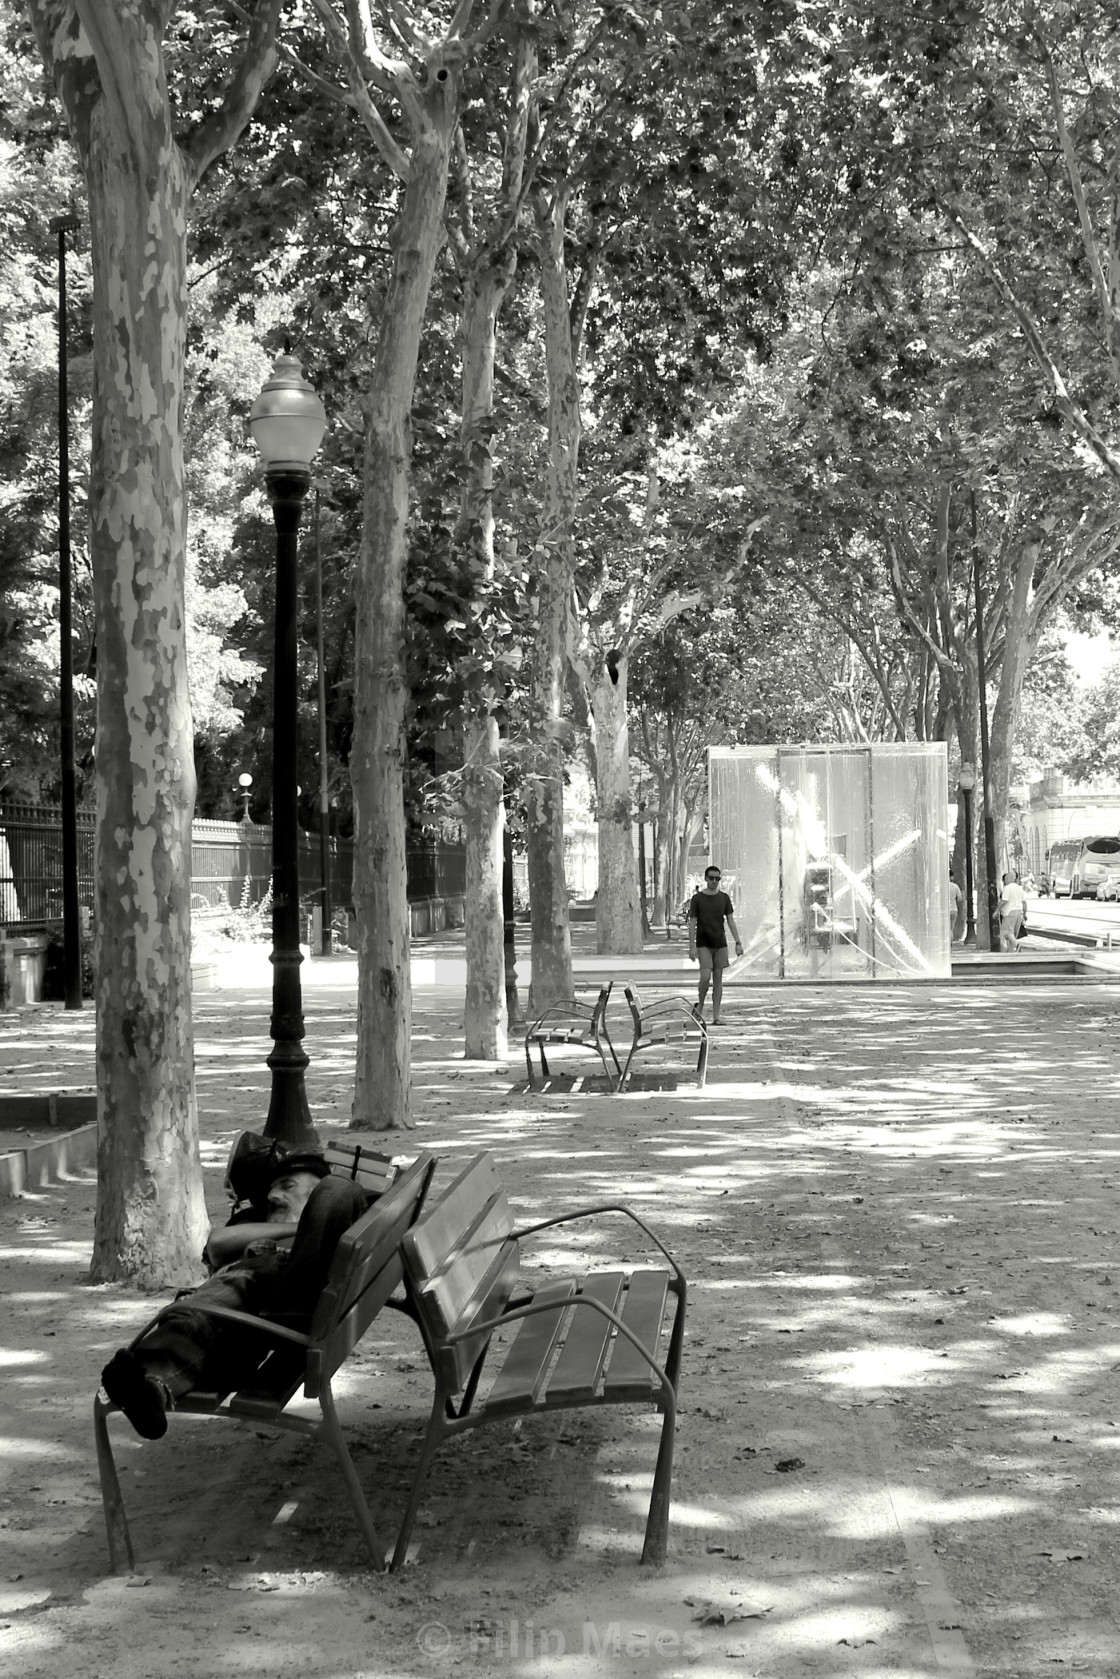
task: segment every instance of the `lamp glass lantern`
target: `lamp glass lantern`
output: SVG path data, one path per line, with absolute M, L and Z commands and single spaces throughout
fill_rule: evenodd
M 307 471 L 321 443 L 326 427 L 326 413 L 318 395 L 303 377 L 299 360 L 286 353 L 277 358 L 271 374 L 252 406 L 249 421 L 255 444 L 268 471 L 299 470 Z

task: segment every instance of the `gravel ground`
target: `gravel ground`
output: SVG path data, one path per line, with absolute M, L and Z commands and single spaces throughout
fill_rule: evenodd
M 466 1437 L 436 1460 L 404 1575 L 369 1573 L 338 1475 L 310 1443 L 189 1419 L 151 1446 L 116 1432 L 140 1572 L 113 1579 L 108 1570 L 88 1415 L 101 1363 L 152 1312 L 151 1298 L 87 1282 L 95 1186 L 78 1180 L 0 1205 L 5 1427 L 0 1453 L 0 1654 L 23 1679 L 148 1679 L 152 1674 L 318 1676 L 469 1674 L 931 1679 L 949 1674 L 1120 1676 L 1115 1581 L 1120 1570 L 1120 1375 L 1117 1056 L 1120 981 L 999 980 L 918 987 L 729 988 L 704 1092 L 681 1075 L 616 1099 L 586 1089 L 528 1096 L 516 1055 L 499 1067 L 462 1062 L 456 993 L 429 986 L 415 994 L 415 1128 L 392 1138 L 393 1152 L 433 1149 L 445 1175 L 481 1148 L 494 1152 L 523 1218 L 620 1195 L 644 1215 L 682 1262 L 691 1284 L 668 1564 L 654 1571 L 638 1565 L 658 1419 L 628 1408 L 576 1413 Z M 418 1444 L 431 1388 L 412 1326 L 385 1313 L 348 1367 L 340 1408 L 358 1434 L 357 1464 L 391 1528 Z M 229 1138 L 265 1115 L 268 994 L 260 988 L 198 994 L 198 1090 L 208 1195 L 216 1214 Z M 0 1021 L 0 1090 L 81 1088 L 92 1083 L 92 1018 L 44 1010 Z M 347 1123 L 355 1027 L 351 966 L 324 964 L 307 994 L 311 1105 L 324 1134 Z M 620 1257 L 618 1228 L 604 1224 L 578 1244 L 546 1239 L 532 1257 L 550 1268 Z

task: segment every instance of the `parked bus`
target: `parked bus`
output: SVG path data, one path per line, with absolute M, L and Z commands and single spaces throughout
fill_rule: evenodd
M 1120 836 L 1090 836 L 1056 842 L 1049 848 L 1047 869 L 1049 892 L 1054 896 L 1095 897 L 1103 884 L 1120 883 Z

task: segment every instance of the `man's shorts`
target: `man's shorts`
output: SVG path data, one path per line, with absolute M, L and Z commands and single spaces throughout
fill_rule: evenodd
M 720 971 L 728 966 L 729 960 L 729 954 L 727 945 L 714 949 L 703 945 L 697 945 L 697 956 L 701 973 L 710 974 L 714 971 Z

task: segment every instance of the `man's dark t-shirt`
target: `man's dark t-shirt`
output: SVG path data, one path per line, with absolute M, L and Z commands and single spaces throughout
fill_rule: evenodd
M 725 892 L 710 893 L 698 890 L 692 897 L 689 908 L 689 919 L 696 919 L 696 945 L 715 949 L 727 948 L 727 941 L 724 922 L 726 917 L 734 914 L 732 901 Z

